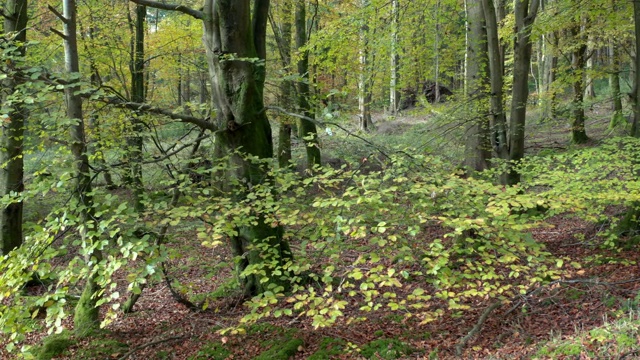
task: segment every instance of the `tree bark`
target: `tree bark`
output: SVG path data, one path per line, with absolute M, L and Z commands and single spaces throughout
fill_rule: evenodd
M 467 170 L 471 173 L 488 169 L 491 156 L 490 129 L 489 119 L 487 115 L 487 67 L 488 63 L 487 40 L 482 3 L 477 1 L 466 1 L 467 23 L 467 35 L 465 81 L 465 96 L 467 100 L 467 120 L 469 124 L 466 133 L 465 156 L 465 163 Z
M 513 185 L 520 182 L 520 175 L 515 168 L 516 164 L 524 157 L 524 150 L 526 115 L 526 106 L 529 93 L 528 86 L 529 74 L 532 52 L 532 45 L 530 37 L 532 26 L 537 14 L 539 5 L 539 0 L 515 0 L 514 12 L 515 18 L 515 27 L 513 71 L 513 80 L 511 110 L 509 133 L 509 152 L 510 167 L 507 179 L 507 185 Z
M 229 157 L 229 166 L 225 178 L 229 185 L 240 180 L 248 189 L 268 179 L 267 170 L 263 164 L 257 164 L 239 153 L 262 159 L 271 159 L 273 155 L 271 128 L 264 110 L 263 91 L 265 78 L 266 34 L 269 0 L 255 0 L 252 5 L 250 0 L 206 0 L 203 8 L 204 40 L 212 87 L 212 101 L 217 110 L 216 115 L 218 130 L 215 137 L 217 154 Z M 230 239 L 233 254 L 238 259 L 236 269 L 242 280 L 245 295 L 249 296 L 265 291 L 269 282 L 261 282 L 262 274 L 244 272 L 251 265 L 262 268 L 269 278 L 274 265 L 279 266 L 287 262 L 291 257 L 289 245 L 282 237 L 282 227 L 265 223 L 263 216 L 252 224 L 238 229 L 238 235 Z M 237 200 L 241 201 L 244 196 L 238 195 Z M 271 283 L 279 280 L 270 278 Z
M 8 196 L 12 197 L 21 193 L 24 189 L 23 179 L 24 175 L 23 148 L 23 138 L 25 122 L 28 115 L 27 110 L 19 100 L 11 103 L 9 99 L 16 91 L 16 87 L 21 83 L 13 76 L 8 76 L 2 83 L 2 88 L 1 92 L 3 105 L 3 114 L 6 110 L 6 120 L 2 121 L 2 134 L 0 140 L 0 163 L 2 167 L 0 171 L 0 196 Z M 19 200 L 14 200 L 0 211 L 0 255 L 6 254 L 21 245 L 23 240 L 23 230 L 22 226 L 23 214 L 23 203 Z M 14 33 L 13 40 L 18 49 L 9 55 L 24 58 L 26 50 L 25 46 L 28 17 L 27 12 L 28 0 L 8 0 L 4 6 L 4 34 Z M 10 58 L 3 66 L 9 74 L 16 61 Z
M 132 40 L 133 44 L 131 63 L 131 92 L 132 102 L 139 103 L 144 103 L 146 99 L 145 76 L 145 67 L 144 50 L 145 36 L 146 6 L 142 5 L 136 5 L 135 10 L 135 24 L 133 24 L 134 36 Z M 134 111 L 134 115 L 131 119 L 132 123 L 132 133 L 127 139 L 128 150 L 129 174 L 134 195 L 134 205 L 137 212 L 145 211 L 143 202 L 144 194 L 142 168 L 143 142 L 142 133 L 144 129 L 138 113 Z
M 97 273 L 92 267 L 99 263 L 102 259 L 102 253 L 93 243 L 93 238 L 87 234 L 95 227 L 90 169 L 87 153 L 81 96 L 77 94 L 80 85 L 72 85 L 65 88 L 65 96 L 67 107 L 67 117 L 73 121 L 71 128 L 71 151 L 74 157 L 75 169 L 75 185 L 74 194 L 76 206 L 80 213 L 80 233 L 83 244 L 82 249 L 91 249 L 84 254 L 87 267 L 89 267 L 84 289 L 75 309 L 74 322 L 75 331 L 81 335 L 99 327 L 99 310 L 96 305 L 99 298 L 99 286 L 96 281 Z M 70 74 L 79 74 L 79 62 L 77 44 L 76 13 L 76 0 L 63 0 L 63 11 L 65 63 L 65 70 Z
M 613 106 L 613 113 L 610 125 L 612 129 L 624 123 L 624 117 L 622 113 L 622 101 L 620 83 L 620 63 L 618 45 L 613 39 L 609 39 L 609 63 L 611 67 L 611 72 L 609 76 L 609 82 Z
M 307 44 L 307 37 L 306 28 L 307 24 L 306 17 L 306 0 L 297 0 L 295 10 L 296 46 L 299 52 L 299 59 L 297 63 L 298 74 L 302 80 L 298 84 L 298 105 L 301 112 L 306 116 L 310 118 L 314 118 L 314 113 L 311 109 L 309 98 L 311 96 L 309 83 L 310 79 L 309 74 L 309 52 L 301 49 Z M 316 125 L 308 120 L 300 119 L 298 124 L 299 136 L 304 141 L 306 150 L 308 168 L 313 169 L 315 165 L 321 165 L 321 158 Z
M 390 100 L 389 111 L 391 115 L 395 116 L 397 114 L 400 103 L 399 78 L 399 72 L 400 68 L 399 64 L 398 43 L 399 19 L 399 0 L 392 0 L 391 3 L 392 8 L 391 11 L 391 34 L 390 57 L 391 62 L 390 67 Z
M 632 95 L 632 99 L 634 118 L 631 131 L 631 135 L 635 137 L 640 137 L 640 65 L 640 1 L 633 1 L 635 31 L 635 67 Z
M 373 124 L 370 109 L 371 99 L 372 101 L 371 90 L 369 87 L 369 45 L 368 40 L 369 32 L 369 28 L 364 19 L 363 19 L 359 29 L 360 40 L 359 59 L 360 65 L 358 81 L 358 85 L 359 123 L 360 130 L 365 131 L 373 130 Z M 366 9 L 369 5 L 369 0 L 360 0 L 360 6 L 362 10 Z
M 573 40 L 578 43 L 572 55 L 573 85 L 572 83 L 574 95 L 572 102 L 573 115 L 571 132 L 572 134 L 572 142 L 576 144 L 582 144 L 588 142 L 588 137 L 585 128 L 585 118 L 584 99 L 585 89 L 584 85 L 585 77 L 585 67 L 586 63 L 585 59 L 588 46 L 581 38 L 581 25 L 576 25 L 572 30 Z
M 286 0 L 282 2 L 282 10 L 279 16 L 282 18 L 280 27 L 276 23 L 272 23 L 272 28 L 275 35 L 280 55 L 283 68 L 289 73 L 291 69 L 292 27 L 293 29 L 292 19 L 293 11 L 292 0 Z M 284 168 L 291 166 L 292 152 L 291 144 L 292 126 L 290 118 L 284 117 L 280 121 L 278 135 L 278 146 L 277 155 L 279 167 Z M 279 99 L 279 103 L 284 108 L 289 108 L 292 101 L 293 91 L 293 82 L 289 80 L 283 80 L 280 88 Z
M 504 86 L 503 71 L 504 64 L 498 36 L 498 23 L 494 5 L 492 0 L 482 0 L 482 6 L 487 34 L 487 41 L 489 65 L 490 91 L 490 119 L 491 145 L 498 158 L 507 161 L 509 158 L 509 151 L 507 139 L 507 127 L 506 114 L 504 108 L 503 84 Z M 501 175 L 501 183 L 506 185 L 506 174 Z

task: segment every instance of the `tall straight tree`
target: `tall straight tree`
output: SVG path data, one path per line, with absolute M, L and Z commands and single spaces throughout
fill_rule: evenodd
M 482 3 L 477 1 L 465 1 L 467 16 L 467 44 L 465 58 L 465 95 L 467 102 L 468 125 L 466 135 L 465 163 L 467 170 L 471 172 L 488 169 L 491 156 L 490 131 L 489 117 L 484 115 L 487 113 L 486 102 L 488 59 L 486 30 Z
M 631 135 L 635 137 L 640 137 L 640 61 L 640 1 L 633 1 L 635 36 L 635 73 L 632 92 L 631 96 L 633 105 L 634 119 L 632 125 Z
M 291 69 L 292 61 L 291 50 L 292 46 L 293 10 L 293 0 L 285 0 L 281 2 L 279 11 L 273 11 L 270 20 L 272 28 L 280 56 L 282 67 L 288 74 Z M 291 150 L 291 136 L 293 127 L 291 122 L 285 118 L 280 123 L 278 133 L 278 142 L 277 155 L 279 167 L 283 168 L 291 166 L 292 153 Z M 287 109 L 292 101 L 293 83 L 291 80 L 285 79 L 281 82 L 278 100 L 281 106 Z M 275 21 L 273 13 L 278 12 L 279 23 Z
M 86 266 L 88 267 L 84 289 L 75 309 L 74 326 L 76 332 L 81 333 L 89 332 L 99 326 L 99 310 L 97 306 L 100 288 L 97 282 L 97 273 L 94 268 L 102 259 L 102 253 L 98 245 L 94 243 L 92 233 L 95 226 L 94 221 L 95 219 L 89 160 L 88 159 L 83 116 L 82 99 L 78 92 L 80 85 L 72 84 L 65 87 L 65 100 L 67 108 L 67 117 L 73 122 L 70 127 L 71 137 L 70 147 L 74 158 L 75 168 L 75 176 L 74 193 L 75 207 L 79 212 L 79 226 Z M 54 8 L 49 8 L 63 21 L 64 29 L 63 35 L 65 58 L 65 69 L 68 74 L 80 74 L 77 37 L 76 0 L 63 0 L 63 14 L 58 13 Z
M 358 80 L 358 92 L 359 114 L 360 121 L 359 126 L 361 131 L 368 131 L 372 130 L 373 126 L 370 107 L 372 98 L 371 90 L 369 85 L 370 81 L 369 77 L 371 76 L 369 66 L 370 59 L 369 58 L 369 27 L 365 16 L 362 17 L 359 32 L 360 37 L 359 60 L 360 66 Z M 366 12 L 370 4 L 370 0 L 360 0 L 359 3 L 361 11 Z
M 135 5 L 135 19 L 129 18 L 130 27 L 133 33 L 132 40 L 130 65 L 131 77 L 131 100 L 136 103 L 144 103 L 146 99 L 144 46 L 145 42 L 145 24 L 147 8 L 143 5 Z M 135 208 L 139 212 L 144 211 L 143 198 L 142 160 L 143 142 L 141 135 L 143 128 L 143 124 L 139 118 L 139 114 L 135 114 L 132 118 L 132 129 L 133 134 L 127 138 L 128 151 L 129 157 L 129 178 L 133 187 Z
M 268 160 L 273 158 L 273 142 L 271 129 L 264 107 L 263 94 L 266 71 L 266 32 L 270 0 L 205 0 L 201 11 L 181 5 L 145 0 L 129 0 L 135 3 L 161 9 L 178 11 L 202 20 L 204 27 L 203 39 L 208 62 L 212 102 L 215 109 L 215 124 L 206 125 L 206 129 L 215 129 L 215 157 L 223 157 L 228 160 L 229 167 L 222 176 L 222 187 L 230 188 L 233 183 L 243 184 L 247 190 L 269 179 L 267 166 L 259 164 L 249 158 Z M 236 230 L 237 234 L 230 239 L 231 250 L 237 260 L 236 269 L 241 278 L 244 294 L 248 296 L 260 293 L 266 290 L 268 282 L 261 281 L 263 276 L 253 272 L 249 274 L 242 273 L 250 266 L 261 267 L 268 275 L 273 268 L 287 263 L 292 258 L 288 243 L 283 239 L 281 226 L 273 226 L 261 217 Z M 243 200 L 243 194 L 238 194 L 237 201 Z
M 498 22 L 493 0 L 482 0 L 482 7 L 484 15 L 487 34 L 488 62 L 490 85 L 490 114 L 491 145 L 499 159 L 508 160 L 509 152 L 507 137 L 507 122 L 504 107 L 503 84 L 504 86 L 504 64 L 503 57 L 498 35 Z M 506 174 L 501 178 L 501 183 L 506 184 Z
M 301 80 L 298 84 L 298 104 L 300 111 L 302 111 L 306 117 L 313 118 L 314 114 L 311 110 L 311 106 L 309 100 L 310 95 L 309 76 L 309 51 L 303 48 L 307 42 L 307 34 L 306 30 L 307 26 L 306 15 L 306 0 L 297 0 L 295 11 L 296 45 L 299 52 L 297 66 L 298 74 Z M 317 130 L 315 124 L 305 119 L 301 119 L 298 127 L 300 136 L 304 141 L 306 146 L 307 162 L 308 168 L 311 169 L 316 165 L 321 165 L 321 156 L 317 136 Z
M 398 51 L 399 15 L 399 0 L 391 0 L 391 33 L 390 56 L 390 98 L 389 111 L 392 115 L 396 115 L 400 104 L 399 78 L 400 66 L 399 61 L 400 59 Z
M 572 102 L 573 113 L 571 130 L 573 143 L 580 144 L 587 142 L 588 138 L 585 128 L 585 111 L 584 107 L 585 87 L 585 71 L 587 52 L 588 48 L 587 43 L 581 34 L 584 30 L 584 26 L 577 22 L 570 31 L 575 44 L 573 48 L 571 65 L 571 69 L 573 74 L 572 84 L 574 94 Z
M 20 101 L 10 100 L 19 84 L 17 77 L 9 76 L 2 83 L 1 95 L 3 104 L 2 113 L 6 116 L 6 120 L 2 121 L 2 132 L 0 140 L 0 196 L 5 197 L 20 193 L 24 190 L 23 179 L 24 170 L 23 153 L 23 138 L 25 122 L 28 112 Z M 9 55 L 23 58 L 26 50 L 25 46 L 28 17 L 27 12 L 27 0 L 7 0 L 4 6 L 4 38 L 13 42 L 16 47 L 16 51 Z M 5 254 L 22 244 L 23 236 L 22 222 L 23 214 L 23 201 L 13 200 L 0 211 L 0 255 Z M 2 65 L 5 69 L 4 73 L 11 74 L 10 69 L 14 67 L 14 60 L 10 59 Z
M 513 69 L 513 80 L 511 110 L 509 132 L 509 158 L 511 166 L 507 178 L 507 184 L 512 185 L 519 183 L 520 179 L 520 175 L 515 169 L 515 164 L 524 157 L 525 123 L 526 125 L 526 108 L 529 91 L 528 87 L 532 50 L 531 33 L 533 24 L 537 15 L 540 2 L 540 0 L 515 0 L 514 9 L 515 26 L 514 30 Z

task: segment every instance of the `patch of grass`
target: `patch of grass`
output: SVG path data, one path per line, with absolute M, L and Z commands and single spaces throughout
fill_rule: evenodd
M 606 358 L 617 358 L 625 354 L 640 353 L 640 345 L 636 340 L 640 334 L 640 320 L 635 312 L 631 312 L 630 315 L 612 322 L 608 322 L 601 326 L 590 330 L 579 333 L 572 337 L 567 339 L 554 339 L 541 346 L 532 359 L 560 358 L 566 356 L 576 356 L 588 349 L 587 355 L 591 358 L 603 359 Z
M 36 360 L 49 360 L 55 357 L 66 353 L 68 348 L 75 344 L 75 339 L 73 339 L 72 333 L 66 330 L 58 334 L 54 334 L 49 336 L 44 339 L 41 345 L 35 348 L 32 352 Z
M 129 346 L 126 344 L 107 336 L 106 332 L 101 332 L 92 336 L 89 344 L 78 349 L 76 356 L 79 359 L 98 359 L 117 358 L 122 355 L 128 350 Z
M 367 359 L 381 359 L 390 360 L 402 358 L 415 352 L 415 349 L 397 339 L 377 339 L 361 347 L 361 355 Z
M 341 339 L 325 337 L 321 341 L 318 350 L 308 357 L 307 360 L 321 360 L 330 359 L 344 353 L 344 349 L 346 345 L 345 341 Z
M 197 353 L 197 354 L 189 358 L 189 360 L 223 360 L 231 355 L 231 351 L 225 347 L 223 343 L 219 341 L 215 341 L 207 344 L 202 347 Z

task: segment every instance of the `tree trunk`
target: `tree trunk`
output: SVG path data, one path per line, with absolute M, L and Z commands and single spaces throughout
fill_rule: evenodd
M 261 159 L 271 159 L 273 155 L 271 128 L 264 110 L 263 96 L 266 50 L 265 39 L 269 0 L 256 0 L 252 2 L 248 0 L 206 0 L 203 8 L 204 38 L 212 87 L 212 100 L 217 110 L 216 120 L 219 130 L 216 134 L 216 152 L 229 157 L 230 161 L 225 179 L 230 183 L 240 180 L 248 189 L 268 179 L 267 169 L 239 154 L 239 152 Z M 249 296 L 265 291 L 268 283 L 279 281 L 270 277 L 274 266 L 280 266 L 292 258 L 288 243 L 282 237 L 282 227 L 265 223 L 264 218 L 260 217 L 253 224 L 238 229 L 238 235 L 230 239 L 233 255 L 238 259 L 236 270 L 241 277 L 245 295 Z M 270 281 L 261 282 L 263 276 L 255 272 L 246 271 L 250 265 L 265 272 Z M 238 200 L 242 200 L 242 195 L 238 195 Z
M 2 132 L 0 140 L 0 163 L 2 167 L 0 171 L 0 196 L 7 196 L 18 195 L 24 190 L 23 177 L 24 173 L 23 150 L 23 138 L 25 122 L 28 115 L 27 111 L 20 100 L 9 104 L 9 98 L 16 92 L 20 82 L 17 78 L 10 75 L 11 70 L 16 62 L 12 58 L 2 65 L 9 75 L 2 83 L 2 88 L 1 92 L 3 104 L 3 113 L 7 110 L 6 117 L 2 122 Z M 22 220 L 23 216 L 23 203 L 19 200 L 14 200 L 0 211 L 0 256 L 7 253 L 21 245 L 23 240 Z M 13 38 L 18 48 L 9 55 L 23 58 L 25 54 L 26 31 L 28 18 L 27 11 L 27 0 L 8 0 L 4 6 L 4 34 L 14 33 Z
M 359 128 L 363 131 L 369 131 L 373 130 L 373 124 L 370 110 L 371 98 L 371 90 L 369 87 L 369 43 L 368 45 L 369 28 L 364 19 L 363 19 L 359 29 L 360 33 L 360 40 L 359 59 L 360 65 L 358 83 L 358 87 L 359 91 L 358 95 L 359 113 Z M 369 0 L 360 0 L 360 6 L 362 10 L 366 9 L 369 5 Z
M 136 5 L 135 14 L 135 24 L 133 24 L 134 35 L 133 42 L 133 49 L 131 61 L 131 93 L 132 101 L 136 103 L 144 103 L 146 99 L 145 78 L 145 65 L 144 52 L 145 32 L 146 6 L 142 5 Z M 140 212 L 144 211 L 143 199 L 144 195 L 142 168 L 143 139 L 141 135 L 144 129 L 138 114 L 134 114 L 132 118 L 132 133 L 127 139 L 128 150 L 129 176 L 134 195 L 134 204 L 136 211 Z
M 576 144 L 581 144 L 586 143 L 588 139 L 585 128 L 584 92 L 585 66 L 586 63 L 585 58 L 587 50 L 587 44 L 579 39 L 582 28 L 578 25 L 572 29 L 572 33 L 574 41 L 579 43 L 572 55 L 573 87 L 574 96 L 572 102 L 573 115 L 571 132 L 572 134 L 572 142 Z
M 555 53 L 558 46 L 558 37 L 555 33 L 551 32 L 545 36 L 548 43 L 545 46 L 546 50 L 543 56 L 546 57 L 544 71 L 544 82 L 542 89 L 544 93 L 541 97 L 542 99 L 541 103 L 542 107 L 541 111 L 543 119 L 554 119 L 557 105 L 556 92 L 554 84 L 556 76 L 557 63 L 558 59 Z
M 99 310 L 96 305 L 99 298 L 99 286 L 96 281 L 97 273 L 92 267 L 99 263 L 102 259 L 102 252 L 94 246 L 92 236 L 88 235 L 95 227 L 94 220 L 90 170 L 87 152 L 82 106 L 82 98 L 78 95 L 79 85 L 65 87 L 65 96 L 67 107 L 67 117 L 73 121 L 71 128 L 71 151 L 74 157 L 75 169 L 75 185 L 74 194 L 76 206 L 80 213 L 80 235 L 83 243 L 82 249 L 90 249 L 85 254 L 85 261 L 89 269 L 85 282 L 85 287 L 75 309 L 74 324 L 75 331 L 80 334 L 85 334 L 99 327 Z M 69 74 L 79 74 L 79 64 L 77 44 L 76 15 L 76 5 L 75 0 L 63 0 L 65 68 Z
M 611 129 L 624 124 L 625 120 L 622 111 L 622 101 L 620 83 L 620 64 L 618 46 L 612 38 L 609 42 L 609 61 L 611 68 L 611 72 L 609 76 L 609 82 L 612 100 L 613 100 L 613 113 L 610 125 Z
M 400 103 L 399 78 L 399 68 L 398 39 L 399 17 L 399 0 L 392 0 L 391 3 L 392 8 L 391 13 L 391 35 L 390 58 L 391 62 L 390 69 L 390 101 L 389 110 L 391 115 L 395 116 L 397 114 Z
M 440 63 L 440 27 L 439 20 L 440 0 L 436 0 L 435 11 L 435 30 L 434 53 L 435 57 L 434 76 L 435 87 L 434 88 L 434 103 L 440 103 L 440 87 L 439 83 Z M 466 84 L 466 78 L 465 80 L 465 86 Z
M 507 139 L 507 129 L 506 114 L 504 109 L 503 82 L 503 69 L 504 65 L 498 35 L 498 23 L 494 5 L 492 0 L 482 0 L 482 6 L 487 34 L 488 59 L 489 61 L 490 97 L 490 121 L 491 145 L 497 157 L 505 161 L 509 160 L 509 151 Z M 502 184 L 506 184 L 506 173 L 502 175 L 500 180 Z
M 634 60 L 634 66 L 636 70 L 634 74 L 633 83 L 633 88 L 630 94 L 634 115 L 634 119 L 632 124 L 631 135 L 635 137 L 640 137 L 640 131 L 638 131 L 638 123 L 640 119 L 640 94 L 640 63 L 640 38 L 640 1 L 634 1 L 633 3 L 635 30 L 635 50 L 636 56 Z M 637 236 L 640 231 L 640 203 L 636 202 L 629 209 L 624 217 L 618 225 L 617 232 L 622 235 Z M 636 177 L 640 176 L 636 170 Z
M 520 182 L 520 175 L 515 168 L 517 164 L 524 156 L 524 149 L 526 114 L 526 108 L 529 91 L 528 89 L 529 73 L 532 51 L 532 45 L 530 37 L 533 23 L 537 14 L 539 4 L 539 0 L 515 0 L 514 12 L 515 16 L 515 27 L 513 71 L 513 79 L 511 112 L 509 134 L 509 153 L 510 167 L 507 179 L 507 185 L 513 185 Z
M 490 131 L 489 117 L 483 114 L 487 114 L 486 100 L 488 55 L 487 50 L 487 40 L 482 3 L 477 1 L 466 1 L 467 21 L 467 35 L 465 79 L 465 96 L 467 100 L 467 120 L 469 124 L 466 134 L 465 163 L 467 170 L 471 173 L 488 169 L 491 156 Z
M 589 99 L 593 99 L 596 97 L 594 81 L 592 74 L 594 67 L 594 57 L 592 52 L 595 52 L 594 46 L 593 35 L 589 35 L 589 38 L 587 42 L 587 50 L 584 52 L 587 57 L 585 67 L 585 83 L 584 98 Z
M 634 1 L 633 4 L 634 12 L 635 34 L 635 47 L 634 70 L 635 68 L 632 93 L 631 95 L 633 107 L 634 119 L 632 124 L 631 135 L 635 137 L 640 137 L 640 64 L 640 1 Z
M 292 26 L 293 28 L 292 19 L 293 11 L 292 4 L 292 0 L 285 0 L 282 4 L 282 9 L 281 14 L 282 20 L 281 27 L 272 22 L 273 32 L 275 35 L 282 62 L 283 69 L 287 69 L 287 75 L 291 69 Z M 289 118 L 283 117 L 280 121 L 278 135 L 278 146 L 277 155 L 279 167 L 284 168 L 291 166 L 292 152 L 291 145 L 292 125 Z M 289 80 L 283 80 L 280 88 L 279 99 L 280 106 L 286 109 L 291 107 L 293 91 L 293 82 Z
M 307 24 L 306 17 L 306 0 L 297 0 L 295 11 L 296 39 L 296 46 L 299 52 L 299 59 L 297 63 L 298 74 L 302 80 L 298 84 L 298 105 L 300 110 L 306 116 L 310 118 L 314 118 L 314 113 L 309 102 L 310 93 L 309 80 L 309 55 L 307 50 L 301 51 L 302 47 L 306 45 L 307 41 L 307 37 L 306 28 Z M 300 119 L 298 127 L 299 131 L 299 137 L 302 138 L 305 144 L 307 159 L 307 165 L 309 169 L 313 169 L 317 165 L 321 165 L 321 157 L 316 126 L 308 120 Z

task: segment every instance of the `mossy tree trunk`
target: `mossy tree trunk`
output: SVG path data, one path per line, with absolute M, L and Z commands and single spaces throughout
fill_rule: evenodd
M 292 0 L 286 0 L 281 3 L 279 14 L 280 22 L 278 23 L 274 20 L 270 21 L 280 56 L 282 67 L 286 70 L 287 74 L 291 71 L 291 55 L 293 27 L 293 7 Z M 277 155 L 278 163 L 280 168 L 286 168 L 291 166 L 292 153 L 291 144 L 291 138 L 293 126 L 291 120 L 287 117 L 282 117 L 279 125 Z M 278 101 L 281 107 L 291 110 L 292 104 L 295 104 L 293 93 L 294 83 L 290 80 L 283 80 L 280 86 L 280 91 L 278 95 Z
M 588 137 L 585 128 L 585 111 L 584 107 L 585 81 L 585 76 L 586 54 L 588 47 L 581 34 L 582 30 L 580 25 L 576 25 L 572 30 L 573 40 L 578 43 L 573 52 L 571 65 L 573 74 L 573 90 L 574 94 L 572 102 L 572 107 L 573 113 L 571 135 L 572 133 L 572 142 L 576 144 L 582 144 L 588 142 Z
M 219 130 L 216 134 L 216 144 L 219 152 L 230 158 L 230 168 L 225 176 L 228 182 L 240 180 L 249 188 L 268 180 L 267 167 L 246 159 L 242 153 L 262 159 L 271 159 L 273 155 L 271 128 L 264 109 L 263 96 L 265 73 L 266 44 L 265 40 L 268 15 L 269 0 L 206 0 L 203 10 L 204 38 L 212 87 L 212 100 L 217 110 L 216 119 Z M 240 274 L 251 266 L 263 267 L 268 277 L 273 268 L 286 263 L 291 257 L 289 245 L 282 237 L 282 227 L 265 223 L 264 218 L 259 218 L 254 224 L 238 229 L 238 235 L 231 239 L 233 254 L 238 258 L 237 270 Z M 260 281 L 262 276 L 254 273 L 241 276 L 246 296 L 262 293 L 268 284 Z M 243 199 L 239 194 L 238 201 Z
M 2 113 L 6 114 L 8 121 L 2 121 L 2 133 L 0 139 L 0 163 L 2 167 L 0 171 L 0 196 L 8 196 L 12 194 L 19 194 L 24 190 L 23 179 L 24 170 L 23 153 L 23 138 L 25 122 L 28 112 L 19 100 L 10 100 L 20 82 L 10 74 L 15 62 L 12 58 L 3 64 L 4 73 L 9 75 L 2 83 Z M 11 55 L 21 58 L 25 56 L 25 47 L 28 16 L 26 0 L 8 0 L 3 7 L 4 15 L 4 30 L 5 36 L 10 35 L 17 48 Z M 0 211 L 0 255 L 5 254 L 21 245 L 23 240 L 22 220 L 23 216 L 23 202 L 16 200 L 9 204 Z
M 78 94 L 79 86 L 70 85 L 65 90 L 65 98 L 67 106 L 67 118 L 74 120 L 71 129 L 71 140 L 70 145 L 75 165 L 75 178 L 74 201 L 75 208 L 80 212 L 80 234 L 85 252 L 85 261 L 88 268 L 84 289 L 75 310 L 74 326 L 77 333 L 84 334 L 89 332 L 99 326 L 99 310 L 97 306 L 100 288 L 96 281 L 97 272 L 91 266 L 99 263 L 102 259 L 102 253 L 88 234 L 95 226 L 94 221 L 95 217 L 93 207 L 92 189 L 83 118 L 82 99 Z M 64 24 L 65 69 L 69 74 L 79 74 L 79 64 L 77 44 L 76 13 L 76 5 L 75 0 L 63 0 L 63 12 L 60 17 Z
M 609 63 L 611 67 L 611 72 L 609 76 L 609 81 L 611 96 L 613 100 L 612 109 L 613 113 L 610 125 L 610 128 L 613 128 L 624 123 L 624 117 L 622 111 L 622 102 L 620 82 L 620 63 L 618 45 L 615 40 L 611 39 L 609 41 Z
M 145 78 L 145 55 L 144 51 L 145 33 L 145 26 L 147 7 L 143 5 L 136 5 L 135 10 L 135 19 L 128 18 L 132 35 L 130 67 L 131 77 L 131 100 L 136 103 L 144 103 L 146 99 Z M 134 204 L 136 211 L 140 212 L 144 211 L 143 199 L 144 195 L 142 167 L 143 139 L 141 135 L 143 128 L 143 124 L 139 118 L 139 114 L 135 114 L 131 119 L 131 129 L 132 133 L 127 137 L 129 171 L 128 178 L 134 194 Z
M 633 88 L 631 95 L 634 117 L 632 128 L 631 135 L 635 137 L 640 137 L 640 131 L 638 131 L 638 123 L 640 120 L 640 71 L 637 70 L 640 69 L 640 42 L 640 1 L 634 1 L 633 6 L 634 11 L 635 33 L 636 37 L 635 42 L 635 51 L 636 55 L 635 60 L 635 70 Z M 640 233 L 640 203 L 633 203 L 618 226 L 618 233 L 620 234 L 632 236 Z M 640 174 L 636 174 L 636 176 L 640 176 Z

